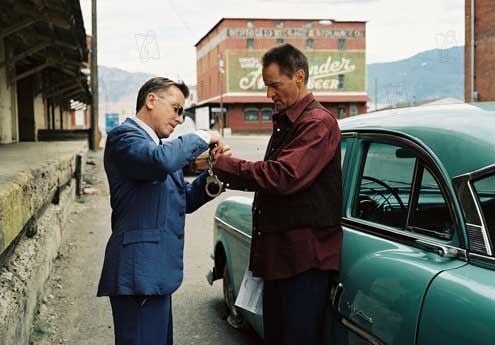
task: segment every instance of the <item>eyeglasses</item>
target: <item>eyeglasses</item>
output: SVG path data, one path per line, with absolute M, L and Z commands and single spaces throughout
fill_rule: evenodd
M 164 97 L 157 95 L 155 95 L 159 98 L 165 100 L 168 104 L 172 106 L 175 112 L 178 116 L 182 116 L 183 114 L 183 110 L 184 110 L 182 106 L 178 106 L 174 105 Z

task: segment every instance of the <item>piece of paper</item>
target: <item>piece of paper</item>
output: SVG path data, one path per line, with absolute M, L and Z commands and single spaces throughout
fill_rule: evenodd
M 251 270 L 246 270 L 235 303 L 236 306 L 258 315 L 262 315 L 262 308 L 263 286 L 263 279 L 258 277 L 253 277 Z

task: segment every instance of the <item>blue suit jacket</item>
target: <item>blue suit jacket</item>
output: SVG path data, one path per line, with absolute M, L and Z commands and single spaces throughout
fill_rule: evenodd
M 208 144 L 196 134 L 187 134 L 161 145 L 156 145 L 146 131 L 130 118 L 108 134 L 104 156 L 104 165 L 109 183 L 112 212 L 112 234 L 107 244 L 102 272 L 98 289 L 98 296 L 119 295 L 159 295 L 170 294 L 179 287 L 183 276 L 183 255 L 185 214 L 192 212 L 211 199 L 206 194 L 204 188 L 207 174 L 203 173 L 191 183 L 185 182 L 182 171 L 183 167 L 208 148 Z

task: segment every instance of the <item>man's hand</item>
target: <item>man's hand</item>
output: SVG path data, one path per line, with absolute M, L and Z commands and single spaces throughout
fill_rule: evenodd
M 214 156 L 214 162 L 216 161 L 218 157 L 223 156 L 232 156 L 232 152 L 231 147 L 227 145 L 222 145 L 224 146 L 218 146 L 211 150 Z
M 203 171 L 208 169 L 209 168 L 208 163 L 209 153 L 210 155 L 209 150 L 200 154 L 194 161 L 194 169 L 196 170 Z M 222 147 L 218 146 L 215 146 L 215 147 L 210 150 L 212 150 L 213 158 L 212 164 L 214 164 L 217 158 L 222 155 L 227 156 L 232 156 L 232 152 L 231 147 L 227 145 L 223 145 Z

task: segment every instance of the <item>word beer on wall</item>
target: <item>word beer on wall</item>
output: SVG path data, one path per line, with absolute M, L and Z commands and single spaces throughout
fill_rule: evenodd
M 308 86 L 309 90 L 315 93 L 350 92 L 364 92 L 366 87 L 365 78 L 365 55 L 364 51 L 358 50 L 349 50 L 344 52 L 337 50 L 319 50 L 317 51 L 305 51 L 309 64 L 309 77 Z M 264 92 L 265 88 L 262 77 L 262 68 L 260 58 L 264 51 L 254 50 L 249 52 L 227 51 L 227 64 L 228 92 Z

